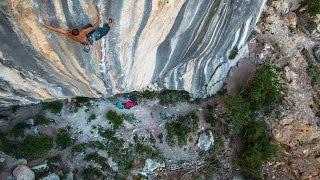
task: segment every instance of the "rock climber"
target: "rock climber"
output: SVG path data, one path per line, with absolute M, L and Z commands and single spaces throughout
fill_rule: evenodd
M 79 42 L 87 47 L 84 48 L 88 48 L 88 46 L 93 44 L 93 42 L 98 40 L 105 36 L 109 31 L 112 26 L 112 19 L 110 19 L 109 18 L 108 23 L 104 23 L 102 27 L 99 27 L 100 19 L 98 19 L 97 22 L 92 25 L 91 24 L 85 28 L 81 29 L 80 30 L 76 28 L 74 29 L 63 29 L 52 27 L 53 26 L 43 24 L 43 26 L 51 30 L 64 35 L 73 40 Z M 89 50 L 87 49 L 86 49 L 84 50 Z

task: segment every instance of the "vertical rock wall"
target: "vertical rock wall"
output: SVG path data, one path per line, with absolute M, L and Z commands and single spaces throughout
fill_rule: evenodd
M 234 47 L 242 47 L 255 24 L 265 0 L 109 0 L 5 0 L 0 3 L 0 104 L 4 106 L 36 102 L 42 100 L 65 98 L 71 96 L 88 96 L 93 97 L 110 96 L 114 94 L 136 90 L 142 90 L 147 87 L 186 90 L 196 96 L 202 97 L 216 92 L 221 86 L 230 68 L 235 64 L 238 60 L 228 60 L 228 55 Z M 84 52 L 82 45 L 41 27 L 40 23 L 52 24 L 54 26 L 62 28 L 80 28 L 96 21 L 97 17 L 101 18 L 102 22 L 106 22 L 108 18 L 113 18 L 114 26 L 108 35 L 92 46 L 89 53 Z

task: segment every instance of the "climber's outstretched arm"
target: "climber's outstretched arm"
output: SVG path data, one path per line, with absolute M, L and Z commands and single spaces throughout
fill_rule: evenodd
M 68 35 L 70 35 L 70 31 L 68 30 L 57 28 L 53 27 L 48 25 L 42 24 L 43 27 L 47 27 L 46 28 L 61 34 Z
M 81 30 L 85 33 L 83 34 L 88 34 L 89 33 L 95 29 L 98 28 L 100 22 L 100 18 L 97 18 L 99 19 L 95 22 L 97 23 L 94 23 L 92 27 L 88 27 L 88 28 Z

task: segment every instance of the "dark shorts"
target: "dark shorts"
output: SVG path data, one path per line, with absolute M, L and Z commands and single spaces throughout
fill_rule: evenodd
M 89 39 L 90 44 L 93 44 L 94 41 L 98 41 L 99 40 L 106 35 L 107 35 L 110 29 L 109 25 L 106 23 L 101 27 L 99 27 L 92 31 L 87 35 L 88 41 Z

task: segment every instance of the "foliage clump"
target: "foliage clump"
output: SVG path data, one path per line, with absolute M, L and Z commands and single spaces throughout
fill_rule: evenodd
M 63 103 L 62 102 L 54 101 L 52 102 L 43 102 L 42 104 L 44 109 L 50 110 L 51 112 L 55 114 L 59 114 L 61 112 L 63 105 Z
M 311 16 L 317 16 L 315 15 L 320 14 L 320 0 L 304 0 L 301 4 L 304 8 L 305 6 L 308 12 Z
M 261 110 L 261 108 L 269 106 L 280 99 L 283 89 L 281 84 L 278 78 L 278 74 L 272 66 L 267 64 L 260 68 L 257 72 L 253 79 L 251 84 L 245 89 L 246 91 L 234 97 L 230 97 L 226 102 L 226 106 L 232 120 L 231 123 L 233 126 L 233 133 L 236 133 L 242 136 L 243 142 L 242 149 L 236 158 L 236 162 L 240 169 L 242 174 L 247 178 L 261 179 L 261 171 L 263 163 L 276 155 L 278 151 L 277 147 L 273 138 L 268 131 L 266 123 L 263 121 L 255 121 L 251 119 L 252 114 L 257 111 Z
M 90 98 L 89 97 L 77 96 L 75 99 L 75 107 L 81 107 L 83 105 L 89 105 L 90 103 Z
M 247 91 L 244 93 L 250 104 L 253 109 L 253 110 L 257 110 L 263 107 L 264 106 L 268 106 L 275 102 L 279 100 L 282 94 L 282 89 L 283 91 L 282 85 L 279 80 L 278 78 L 279 76 L 275 68 L 268 64 L 266 64 L 261 68 L 259 69 L 255 75 L 253 80 L 250 86 L 248 86 Z
M 85 144 L 77 144 L 79 145 L 75 145 L 72 149 L 72 152 L 75 153 L 80 153 L 85 152 L 86 148 Z
M 89 168 L 85 168 L 81 173 L 83 177 L 83 179 L 92 180 L 101 179 L 105 179 L 104 175 L 97 169 L 92 167 L 87 167 Z
M 159 93 L 160 104 L 162 105 L 166 105 L 175 104 L 181 102 L 188 102 L 190 98 L 189 93 L 185 91 L 171 90 L 164 90 Z
M 155 151 L 152 147 L 144 145 L 143 143 L 139 141 L 137 136 L 135 134 L 134 138 L 135 142 L 134 150 L 135 148 L 135 153 L 139 156 L 144 158 L 145 159 L 151 159 L 162 160 L 163 158 L 160 154 Z
M 34 120 L 34 125 L 36 126 L 40 125 L 47 124 L 51 123 L 52 121 L 43 115 L 37 115 Z
M 241 153 L 237 159 L 237 164 L 240 168 L 243 175 L 248 178 L 261 179 L 261 171 L 263 163 L 269 160 L 274 157 L 278 154 L 278 148 L 273 137 L 269 134 L 266 123 L 263 121 L 255 122 L 257 121 L 250 121 L 247 126 L 243 130 L 243 139 L 245 146 Z
M 115 112 L 117 111 L 113 111 L 111 110 L 107 112 L 106 117 L 106 118 L 112 122 L 115 128 L 119 128 L 122 123 L 123 123 L 124 117 L 123 115 L 119 115 Z
M 0 174 L 5 168 L 5 167 L 3 163 L 0 163 Z
M 66 130 L 64 130 L 60 131 L 57 135 L 57 137 L 56 142 L 58 146 L 60 149 L 64 149 L 72 145 L 73 141 L 70 135 Z
M 88 119 L 89 122 L 91 122 L 91 121 L 96 119 L 96 115 L 95 114 L 91 114 Z
M 166 142 L 167 140 L 168 144 L 173 145 L 174 143 L 174 139 L 177 138 L 178 144 L 180 146 L 186 145 L 189 133 L 194 132 L 198 127 L 197 121 L 198 119 L 195 113 L 193 112 L 189 114 L 184 116 L 179 116 L 176 121 L 168 123 L 166 123 L 165 127 L 167 131 Z
M 238 54 L 239 50 L 237 47 L 234 47 L 231 51 L 229 55 L 229 59 L 231 60 L 235 59 Z
M 51 137 L 44 135 L 39 135 L 35 136 L 27 136 L 24 140 L 19 147 L 19 151 L 18 152 L 20 157 L 26 158 L 28 160 L 33 160 L 41 157 L 49 152 L 53 147 L 53 141 Z
M 232 133 L 239 133 L 242 129 L 249 121 L 252 114 L 252 110 L 250 109 L 250 105 L 242 96 L 238 95 L 239 96 L 229 97 L 226 102 L 226 106 L 232 118 Z
M 100 165 L 102 170 L 105 171 L 109 170 L 110 169 L 107 163 L 107 159 L 101 156 L 96 152 L 89 154 L 85 157 L 86 162 L 87 161 L 91 161 Z
M 20 123 L 16 125 L 15 125 L 13 129 L 11 130 L 10 134 L 11 134 L 15 137 L 23 137 L 24 135 L 24 131 L 26 128 L 30 128 L 31 126 L 31 125 L 24 123 Z
M 99 129 L 99 131 L 98 132 L 101 137 L 109 139 L 113 137 L 114 137 L 115 133 L 115 131 L 114 130 L 106 129 L 108 130 Z
M 157 92 L 148 90 L 146 90 L 142 92 L 142 96 L 145 98 L 150 100 L 156 98 L 157 96 Z

